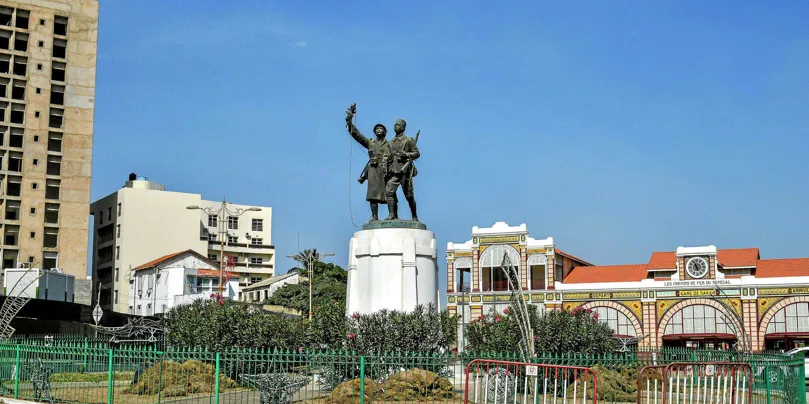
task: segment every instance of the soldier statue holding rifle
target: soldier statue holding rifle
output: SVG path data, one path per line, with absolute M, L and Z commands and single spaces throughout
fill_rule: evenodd
M 356 104 L 352 104 L 346 112 L 346 126 L 351 136 L 369 152 L 369 160 L 358 181 L 362 183 L 368 181 L 366 200 L 370 202 L 372 215 L 370 222 L 378 221 L 378 204 L 387 204 L 389 213 L 385 220 L 398 220 L 398 204 L 397 189 L 401 185 L 406 199 L 409 205 L 413 221 L 418 221 L 415 198 L 413 192 L 413 179 L 418 172 L 413 162 L 421 156 L 417 147 L 418 133 L 415 139 L 405 136 L 406 122 L 401 119 L 397 120 L 394 126 L 396 136 L 390 142 L 385 139 L 387 130 L 383 124 L 374 125 L 374 132 L 377 138 L 367 138 L 363 136 L 353 123 L 353 118 L 356 113 Z
M 394 126 L 395 136 L 388 146 L 390 151 L 388 174 L 385 195 L 388 206 L 389 214 L 388 220 L 393 220 L 398 219 L 398 203 L 397 190 L 400 184 L 410 209 L 413 221 L 418 221 L 415 197 L 414 199 L 413 179 L 418 172 L 413 162 L 421 156 L 417 146 L 418 133 L 415 140 L 405 135 L 406 123 L 403 119 L 398 119 Z

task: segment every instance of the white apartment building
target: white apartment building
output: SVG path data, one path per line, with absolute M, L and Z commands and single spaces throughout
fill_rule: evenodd
M 196 300 L 209 299 L 218 291 L 219 281 L 219 271 L 218 264 L 212 262 L 193 250 L 186 250 L 158 258 L 133 269 L 129 295 L 130 299 L 129 304 L 132 308 L 131 314 L 147 316 L 164 314 L 173 307 L 191 303 Z M 238 279 L 226 280 L 223 290 L 223 298 L 234 300 L 239 292 Z
M 238 279 L 238 283 L 243 286 L 259 282 L 274 275 L 275 251 L 271 241 L 272 208 L 259 206 L 260 211 L 245 211 L 253 206 L 228 204 L 227 208 L 231 212 L 245 210 L 240 216 L 227 218 L 220 227 L 221 214 L 209 216 L 203 209 L 189 210 L 189 206 L 211 209 L 213 214 L 222 207 L 222 202 L 206 201 L 198 194 L 167 191 L 165 186 L 130 173 L 129 180 L 118 191 L 94 202 L 91 206 L 91 213 L 94 217 L 92 276 L 97 286 L 101 286 L 101 304 L 103 309 L 124 313 L 133 313 L 135 308 L 130 306 L 130 283 L 133 278 L 132 270 L 155 258 L 180 251 L 193 250 L 219 265 L 220 249 L 224 247 L 225 255 L 234 257 L 236 266 L 232 270 Z M 225 237 L 220 237 L 219 230 L 226 231 Z

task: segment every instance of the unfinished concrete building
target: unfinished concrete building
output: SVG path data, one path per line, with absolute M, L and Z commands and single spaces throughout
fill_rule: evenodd
M 98 2 L 94 0 L 0 0 L 0 209 L 1 252 L 3 268 L 26 266 L 61 269 L 79 280 L 87 279 L 88 232 L 98 29 Z

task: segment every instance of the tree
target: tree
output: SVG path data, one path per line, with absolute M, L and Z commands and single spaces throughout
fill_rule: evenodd
M 344 308 L 346 297 L 346 284 L 325 278 L 319 278 L 314 281 L 312 295 L 313 312 L 316 313 L 318 309 L 327 305 L 332 305 L 337 304 Z M 309 298 L 309 285 L 308 281 L 303 281 L 297 284 L 288 284 L 277 290 L 267 301 L 269 304 L 282 306 L 294 309 L 304 313 L 308 312 Z
M 609 352 L 614 349 L 614 331 L 607 325 L 598 320 L 598 315 L 590 310 L 551 311 L 540 316 L 535 306 L 529 306 L 529 314 L 533 330 L 535 352 L 558 354 L 567 353 L 595 354 Z M 512 352 L 517 345 L 520 337 L 519 325 L 510 307 L 502 313 L 492 312 L 472 321 L 466 331 L 470 349 L 474 351 L 491 352 Z

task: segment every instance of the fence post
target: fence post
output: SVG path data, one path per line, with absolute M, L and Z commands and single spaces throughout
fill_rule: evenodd
M 85 373 L 89 373 L 88 366 L 88 357 L 89 343 L 89 339 L 85 337 L 84 343 L 84 347 L 83 366 L 83 372 Z
M 360 404 L 365 404 L 365 357 L 361 355 L 360 360 Z
M 19 385 L 21 369 L 20 370 L 21 360 L 21 349 L 19 344 L 17 344 L 16 347 L 15 361 L 14 384 L 14 397 L 15 399 L 19 398 Z
M 215 374 L 215 393 L 214 391 L 215 396 L 214 403 L 219 404 L 220 397 L 220 353 L 218 352 L 216 353 Z
M 114 399 L 114 358 L 113 349 L 111 348 L 109 349 L 108 368 L 108 386 L 107 403 L 112 404 Z
M 767 404 L 771 404 L 771 394 L 770 373 L 770 368 L 769 366 L 765 364 L 764 371 L 765 377 L 766 399 Z

